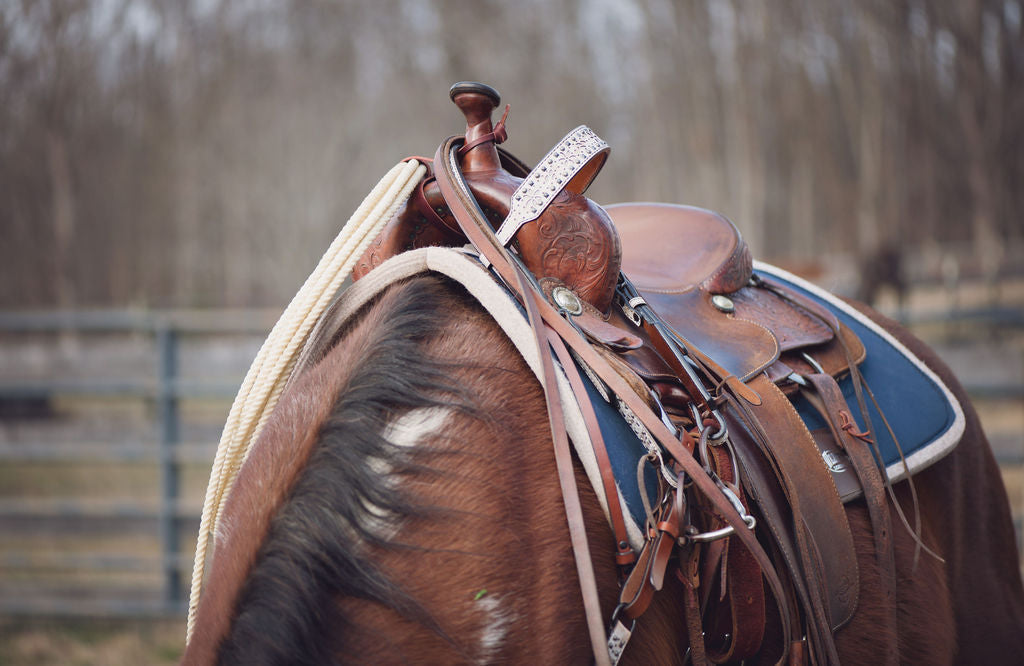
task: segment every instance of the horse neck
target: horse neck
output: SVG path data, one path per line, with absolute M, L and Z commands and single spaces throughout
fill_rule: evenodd
M 511 659 L 515 661 L 584 662 L 591 656 L 571 553 L 564 547 L 566 531 L 542 393 L 522 359 L 495 325 L 452 284 L 422 277 L 389 290 L 344 331 L 323 360 L 289 388 L 244 467 L 226 508 L 200 611 L 198 627 L 185 661 L 243 660 L 252 652 L 294 660 L 304 655 L 318 662 L 342 651 L 374 662 L 410 658 L 427 661 Z M 595 496 L 581 475 L 582 498 L 593 544 L 604 544 L 612 539 Z M 616 590 L 614 566 L 610 560 L 597 563 L 609 614 Z M 286 566 L 284 554 L 303 566 Z

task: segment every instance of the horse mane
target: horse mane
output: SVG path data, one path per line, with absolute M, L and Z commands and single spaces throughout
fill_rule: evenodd
M 372 548 L 418 548 L 388 538 L 406 520 L 448 510 L 422 505 L 393 480 L 407 474 L 430 475 L 429 452 L 417 446 L 416 455 L 388 438 L 389 424 L 416 410 L 445 409 L 476 416 L 464 388 L 453 379 L 455 363 L 436 354 L 437 340 L 453 335 L 452 324 L 466 325 L 466 309 L 460 302 L 461 287 L 447 279 L 434 277 L 411 280 L 388 291 L 378 302 L 365 308 L 338 336 L 340 341 L 321 359 L 319 371 L 347 374 L 334 400 L 307 461 L 272 520 L 235 605 L 235 618 L 219 650 L 220 663 L 332 663 L 340 647 L 339 638 L 357 622 L 345 616 L 337 600 L 344 596 L 380 603 L 452 642 L 426 610 L 366 554 Z M 456 364 L 464 369 L 475 364 L 464 361 Z

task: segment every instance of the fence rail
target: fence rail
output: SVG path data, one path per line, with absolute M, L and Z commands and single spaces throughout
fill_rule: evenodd
M 81 310 L 0 312 L 0 333 L 59 333 L 63 332 L 86 333 L 153 333 L 164 330 L 187 334 L 266 334 L 275 321 L 281 310 L 271 309 L 200 310 L 149 310 L 116 309 L 112 310 Z
M 191 338 L 230 335 L 265 336 L 279 312 L 264 310 L 216 311 L 115 311 L 95 311 L 0 313 L 0 335 L 65 336 L 145 335 L 153 339 L 150 375 L 96 378 L 50 377 L 43 379 L 0 378 L 0 400 L 50 400 L 61 397 L 142 400 L 153 407 L 153 438 L 118 444 L 100 441 L 67 442 L 0 442 L 0 459 L 6 463 L 146 463 L 158 466 L 159 490 L 156 501 L 144 502 L 70 496 L 0 498 L 0 520 L 73 521 L 79 526 L 98 521 L 135 520 L 154 521 L 159 538 L 160 554 L 125 554 L 94 550 L 74 553 L 39 550 L 6 550 L 0 557 L 0 565 L 5 571 L 36 572 L 45 570 L 155 573 L 163 580 L 158 594 L 146 599 L 78 592 L 74 594 L 0 595 L 0 612 L 9 614 L 173 616 L 181 613 L 188 596 L 186 584 L 192 566 L 191 553 L 183 553 L 178 535 L 181 527 L 197 521 L 202 507 L 180 497 L 180 467 L 212 461 L 216 443 L 183 441 L 180 402 L 230 399 L 237 390 L 242 375 L 233 381 L 181 378 L 179 371 L 180 347 Z
M 58 443 L 41 441 L 21 444 L 0 443 L 0 461 L 11 462 L 79 462 L 155 463 L 163 461 L 164 455 L 156 443 L 136 442 L 125 444 L 113 444 L 106 442 L 96 442 Z M 174 446 L 172 461 L 178 464 L 191 464 L 212 461 L 216 448 L 213 443 L 181 443 Z

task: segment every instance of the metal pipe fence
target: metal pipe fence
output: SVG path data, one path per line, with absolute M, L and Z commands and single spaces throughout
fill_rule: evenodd
M 31 589 L 17 588 L 23 594 L 0 594 L 0 613 L 82 616 L 179 616 L 185 611 L 192 560 L 191 553 L 183 551 L 180 535 L 183 526 L 197 525 L 202 499 L 181 497 L 181 466 L 210 464 L 214 455 L 216 441 L 183 441 L 181 401 L 227 401 L 234 396 L 249 358 L 242 358 L 235 378 L 184 378 L 180 371 L 181 349 L 195 339 L 216 336 L 263 338 L 279 314 L 261 309 L 223 312 L 165 311 L 161 312 L 103 311 L 0 313 L 0 334 L 42 337 L 136 335 L 150 338 L 152 357 L 149 370 L 144 376 L 11 378 L 0 373 L 0 401 L 99 399 L 143 402 L 152 416 L 149 436 L 127 444 L 102 441 L 0 441 L 0 459 L 4 466 L 78 463 L 103 465 L 142 464 L 158 467 L 156 501 L 68 496 L 0 497 L 0 520 L 29 522 L 38 530 L 52 522 L 54 531 L 71 521 L 78 530 L 89 530 L 89 524 L 104 521 L 136 521 L 143 525 L 156 524 L 159 555 L 103 552 L 92 550 L 66 552 L 18 550 L 17 544 L 8 543 L 0 556 L 0 583 L 56 572 L 80 572 L 87 576 L 109 573 L 156 574 L 160 580 L 158 593 L 133 595 L 129 589 L 116 594 L 78 591 L 64 595 L 34 596 Z
M 182 527 L 198 526 L 201 497 L 182 497 L 182 469 L 187 466 L 200 467 L 212 462 L 216 441 L 191 440 L 184 431 L 182 401 L 217 402 L 225 404 L 233 397 L 251 357 L 241 350 L 232 377 L 184 376 L 181 365 L 183 350 L 198 339 L 246 337 L 253 346 L 268 332 L 279 313 L 267 310 L 150 312 L 105 311 L 0 313 L 0 349 L 10 336 L 33 336 L 57 340 L 61 336 L 143 336 L 152 342 L 148 370 L 140 374 L 97 378 L 54 375 L 40 378 L 6 376 L 0 366 L 0 401 L 80 399 L 140 401 L 147 406 L 149 436 L 127 443 L 82 440 L 59 442 L 36 437 L 30 441 L 10 441 L 0 438 L 0 463 L 10 470 L 21 466 L 137 464 L 158 467 L 158 486 L 151 500 L 65 495 L 50 497 L 7 495 L 0 496 L 0 521 L 27 523 L 34 527 L 73 525 L 76 530 L 88 532 L 90 525 L 113 521 L 133 521 L 160 545 L 156 553 L 111 552 L 89 547 L 85 549 L 30 551 L 8 541 L 0 551 L 0 587 L 14 580 L 16 593 L 0 593 L 0 614 L 76 616 L 181 616 L 185 609 L 192 559 L 181 539 Z M 115 574 L 147 576 L 158 581 L 146 595 L 123 585 L 86 594 L 79 591 L 39 597 L 21 582 L 54 571 L 76 572 L 92 578 Z M 1024 399 L 1024 386 L 976 383 L 968 388 L 979 400 L 1018 401 Z M 999 451 L 999 462 L 1006 469 L 1024 470 L 1024 452 Z M 1013 321 L 1013 326 L 1024 328 L 1020 316 L 1010 317 L 1003 311 L 974 313 L 984 320 Z M 1020 534 L 1024 507 L 1015 506 L 1015 523 Z

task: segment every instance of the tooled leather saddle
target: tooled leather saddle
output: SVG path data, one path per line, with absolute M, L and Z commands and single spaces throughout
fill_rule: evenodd
M 837 663 L 833 634 L 850 620 L 858 605 L 858 566 L 842 501 L 862 495 L 870 511 L 885 595 L 895 591 L 886 477 L 876 458 L 858 370 L 866 352 L 860 338 L 829 309 L 781 280 L 754 270 L 750 250 L 729 220 L 709 210 L 668 204 L 632 203 L 602 207 L 582 195 L 607 158 L 609 147 L 585 126 L 572 131 L 533 170 L 497 146 L 507 137 L 506 114 L 495 126 L 490 118 L 501 98 L 484 84 L 465 82 L 454 85 L 449 95 L 466 117 L 466 132 L 445 142 L 434 157 L 431 171 L 357 263 L 355 280 L 398 253 L 426 246 L 471 246 L 524 307 L 543 350 L 550 348 L 583 405 L 589 401 L 582 386 L 595 384 L 648 448 L 640 463 L 655 471 L 643 492 L 643 542 L 634 546 L 626 534 L 622 502 L 607 501 L 621 573 L 620 601 L 611 619 L 586 603 L 596 663 L 614 663 L 622 653 L 632 629 L 671 569 L 683 582 L 692 662 Z M 588 421 L 607 497 L 619 497 L 605 442 L 594 417 Z M 823 426 L 811 432 L 790 401 L 797 394 L 812 407 Z M 851 381 L 863 414 L 851 409 L 836 379 Z M 557 457 L 560 437 L 557 402 L 549 399 Z M 577 556 L 586 601 L 590 564 Z M 886 658 L 894 661 L 896 645 L 887 645 Z

